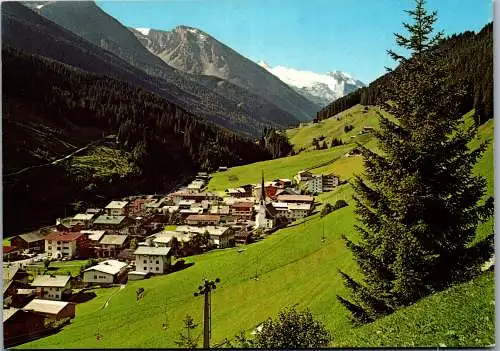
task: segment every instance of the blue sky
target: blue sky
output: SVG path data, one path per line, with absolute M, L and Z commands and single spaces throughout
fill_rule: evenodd
M 344 71 L 367 83 L 384 73 L 384 66 L 390 66 L 393 62 L 386 56 L 385 49 L 394 48 L 393 32 L 402 32 L 401 22 L 409 19 L 403 10 L 415 7 L 413 0 L 164 0 L 160 1 L 97 1 L 98 6 L 127 26 L 169 30 L 180 24 L 199 28 L 253 61 L 263 60 L 272 66 L 280 65 L 320 73 L 336 70 Z M 471 30 L 478 31 L 488 22 L 492 20 L 492 0 L 427 0 L 427 8 L 439 11 L 435 28 L 449 34 Z

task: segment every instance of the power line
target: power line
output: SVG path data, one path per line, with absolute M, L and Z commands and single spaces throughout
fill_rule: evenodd
M 215 281 L 210 281 L 206 279 L 203 280 L 203 285 L 200 285 L 197 292 L 194 292 L 194 296 L 198 296 L 202 294 L 204 295 L 204 325 L 203 336 L 204 334 L 203 343 L 203 348 L 207 349 L 209 348 L 211 332 L 211 291 L 216 289 L 216 283 L 220 282 L 220 278 L 216 278 Z

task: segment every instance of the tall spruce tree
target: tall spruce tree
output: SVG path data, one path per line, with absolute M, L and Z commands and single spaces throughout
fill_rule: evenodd
M 341 271 L 345 284 L 352 292 L 350 300 L 337 296 L 338 300 L 351 311 L 353 320 L 360 323 L 368 322 L 414 302 L 425 295 L 441 290 L 456 282 L 468 279 L 479 271 L 481 263 L 488 259 L 493 250 L 493 234 L 484 240 L 471 245 L 478 225 L 493 214 L 493 199 L 482 202 L 486 183 L 484 179 L 473 174 L 472 168 L 486 148 L 485 142 L 472 151 L 468 144 L 476 135 L 475 126 L 466 127 L 459 112 L 459 104 L 463 91 L 444 82 L 448 71 L 439 62 L 441 53 L 434 49 L 441 39 L 442 33 L 434 34 L 433 26 L 437 17 L 436 12 L 426 12 L 424 0 L 416 0 L 416 9 L 408 11 L 413 23 L 402 23 L 409 35 L 395 34 L 396 43 L 409 52 L 408 58 L 389 49 L 388 54 L 399 64 L 379 103 L 393 118 L 379 114 L 379 128 L 374 134 L 378 140 L 379 152 L 375 152 L 361 146 L 365 169 L 364 177 L 356 177 L 354 181 L 356 210 L 360 225 L 355 226 L 362 238 L 356 241 L 345 238 L 347 247 L 351 250 L 364 276 L 360 283 Z

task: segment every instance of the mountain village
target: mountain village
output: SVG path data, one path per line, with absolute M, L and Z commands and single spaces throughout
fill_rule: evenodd
M 263 174 L 261 184 L 246 184 L 239 187 L 226 189 L 223 196 L 205 190 L 210 177 L 207 173 L 201 171 L 191 183 L 165 196 L 155 195 L 132 197 L 112 201 L 103 208 L 89 208 L 69 218 L 57 219 L 56 224 L 33 232 L 12 237 L 10 246 L 4 246 L 3 284 L 4 298 L 4 335 L 8 341 L 27 335 L 31 338 L 43 336 L 50 332 L 49 325 L 67 322 L 75 316 L 75 303 L 93 288 L 125 285 L 128 280 L 146 279 L 156 275 L 167 274 L 184 268 L 184 261 L 180 257 L 212 249 L 219 249 L 248 244 L 294 221 L 309 216 L 315 209 L 314 195 L 333 190 L 341 181 L 337 175 L 317 175 L 307 171 L 299 171 L 293 179 L 281 179 L 265 182 Z M 81 261 L 86 262 L 76 274 L 66 273 L 51 273 L 49 266 L 53 261 L 68 265 Z M 178 250 L 191 247 L 183 256 Z M 218 172 L 224 172 L 227 168 L 222 166 Z M 40 266 L 40 262 L 47 262 L 45 267 Z M 178 258 L 174 265 L 172 257 Z

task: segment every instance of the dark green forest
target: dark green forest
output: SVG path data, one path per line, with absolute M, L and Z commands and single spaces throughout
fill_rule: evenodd
M 443 57 L 440 63 L 448 72 L 447 85 L 457 84 L 467 91 L 462 100 L 460 111 L 463 114 L 475 108 L 477 122 L 480 124 L 493 117 L 493 26 L 490 22 L 477 34 L 471 31 L 453 35 L 443 40 L 439 45 L 439 50 L 443 51 Z M 367 87 L 358 90 L 334 101 L 317 113 L 316 120 L 323 120 L 343 111 L 357 104 L 368 105 L 375 105 L 377 100 L 384 88 L 390 80 L 393 73 L 387 73 L 373 82 Z
M 79 200 L 93 203 L 100 198 L 104 202 L 115 196 L 146 192 L 157 192 L 169 190 L 180 182 L 185 182 L 198 170 L 212 171 L 220 166 L 234 166 L 286 155 L 286 148 L 275 147 L 269 139 L 264 143 L 244 137 L 207 121 L 198 118 L 159 96 L 124 82 L 104 76 L 90 74 L 52 60 L 24 53 L 4 45 L 2 50 L 3 68 L 3 101 L 4 107 L 3 126 L 4 194 L 4 228 L 6 235 L 23 230 L 34 228 L 43 223 L 50 224 L 65 212 L 65 204 Z M 71 177 L 68 163 L 28 171 L 17 176 L 5 176 L 24 167 L 33 166 L 61 157 L 82 146 L 101 138 L 106 135 L 116 135 L 116 147 L 126 152 L 137 169 L 133 175 L 116 179 L 91 179 Z M 34 155 L 33 149 L 46 156 L 46 160 Z M 31 214 L 27 220 L 25 215 L 26 211 Z

